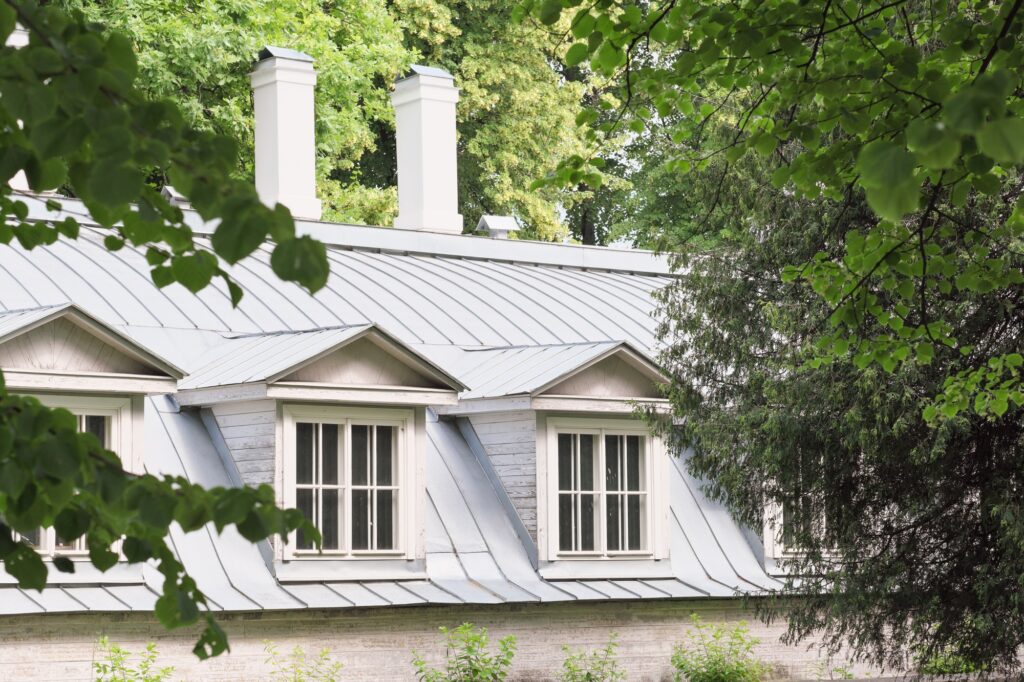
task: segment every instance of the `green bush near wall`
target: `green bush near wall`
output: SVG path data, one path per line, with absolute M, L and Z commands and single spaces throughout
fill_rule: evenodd
M 770 667 L 755 657 L 753 650 L 759 640 L 751 636 L 745 621 L 733 627 L 705 623 L 695 614 L 690 617 L 693 627 L 687 634 L 686 640 L 674 647 L 671 663 L 675 671 L 674 680 L 678 682 L 685 680 L 689 682 L 757 682 L 770 672 Z

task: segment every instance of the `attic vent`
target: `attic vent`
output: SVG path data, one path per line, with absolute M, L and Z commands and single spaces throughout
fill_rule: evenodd
M 483 215 L 478 222 L 476 229 L 476 233 L 495 239 L 507 239 L 510 233 L 519 230 L 519 225 L 517 219 L 511 216 L 505 216 Z

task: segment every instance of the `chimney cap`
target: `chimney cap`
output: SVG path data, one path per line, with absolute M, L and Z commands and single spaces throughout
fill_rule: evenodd
M 277 47 L 268 45 L 261 49 L 258 56 L 258 61 L 262 61 L 273 58 L 280 58 L 312 63 L 314 60 L 312 56 L 293 49 Z
M 405 75 L 401 76 L 396 80 L 401 81 L 419 75 L 435 77 L 448 79 L 454 81 L 454 76 L 447 71 L 441 68 L 412 64 Z
M 479 220 L 477 226 L 476 231 L 484 234 L 489 237 L 496 239 L 507 239 L 510 232 L 518 231 L 520 227 L 517 219 L 512 216 L 483 215 Z

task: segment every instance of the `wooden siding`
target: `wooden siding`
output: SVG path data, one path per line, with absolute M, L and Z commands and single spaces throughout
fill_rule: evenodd
M 372 341 L 364 338 L 356 341 L 286 376 L 283 381 L 310 382 L 341 385 L 403 386 L 425 388 L 443 388 L 436 382 L 432 381 L 408 365 L 395 355 Z
M 231 454 L 243 483 L 251 485 L 266 484 L 275 485 L 275 458 L 277 415 L 276 401 L 271 400 L 217 404 L 211 408 L 225 443 Z
M 537 539 L 536 441 L 536 418 L 533 410 L 516 412 L 472 415 L 470 421 L 513 505 L 535 543 Z
M 0 346 L 0 367 L 7 369 L 18 369 L 149 375 L 156 374 L 154 369 L 123 353 L 81 327 L 65 319 L 58 319 L 13 338 Z
M 753 653 L 773 667 L 771 679 L 828 679 L 833 668 L 844 667 L 861 677 L 877 671 L 849 663 L 840 655 L 829 660 L 824 653 L 804 645 L 788 647 L 778 641 L 786 626 L 781 619 L 770 625 L 761 623 L 735 600 L 711 602 L 579 603 L 524 605 L 377 608 L 352 608 L 311 612 L 261 612 L 218 616 L 230 639 L 231 652 L 207 661 L 199 661 L 190 651 L 198 632 L 195 628 L 167 631 L 149 614 L 67 614 L 12 616 L 0 621 L 0 676 L 7 680 L 92 680 L 91 664 L 103 656 L 96 643 L 102 634 L 137 655 L 150 640 L 158 645 L 158 667 L 173 665 L 173 680 L 271 680 L 273 670 L 265 651 L 265 640 L 273 643 L 283 658 L 299 647 L 311 658 L 324 648 L 344 666 L 340 679 L 355 681 L 414 680 L 411 662 L 415 650 L 436 666 L 441 662 L 445 648 L 437 628 L 469 622 L 488 629 L 493 651 L 499 638 L 513 634 L 518 641 L 510 681 L 558 679 L 565 655 L 561 645 L 590 650 L 603 646 L 615 632 L 619 643 L 617 659 L 631 682 L 671 680 L 670 659 L 673 645 L 683 640 L 691 613 L 698 613 L 704 621 L 734 625 L 745 619 L 759 641 Z
M 575 374 L 547 390 L 544 394 L 603 397 L 652 398 L 663 397 L 649 378 L 619 357 L 611 356 L 594 365 Z

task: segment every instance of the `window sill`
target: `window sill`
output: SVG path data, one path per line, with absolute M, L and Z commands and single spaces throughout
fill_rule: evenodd
M 277 579 L 282 582 L 336 581 L 355 580 L 419 580 L 426 579 L 426 567 L 423 559 L 410 560 L 403 557 L 383 557 L 379 555 L 346 557 L 314 554 L 296 556 L 287 560 L 274 562 L 274 569 Z
M 47 569 L 47 584 L 52 585 L 59 584 L 63 585 L 86 584 L 136 584 L 143 581 L 143 563 L 130 564 L 123 558 L 105 572 L 101 572 L 91 564 L 87 556 L 68 556 L 75 564 L 75 573 L 64 573 L 57 570 L 53 565 L 53 558 L 49 556 L 42 557 Z M 11 585 L 17 583 L 16 579 L 4 570 L 0 561 L 0 585 Z
M 557 559 L 553 561 L 540 562 L 539 573 L 546 580 L 591 580 L 614 579 L 653 579 L 674 577 L 669 559 L 653 559 L 649 555 L 631 555 L 595 556 L 589 558 L 577 558 Z

